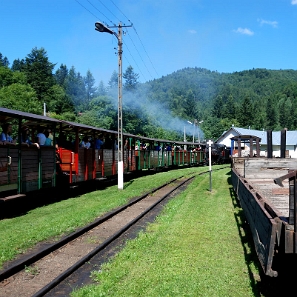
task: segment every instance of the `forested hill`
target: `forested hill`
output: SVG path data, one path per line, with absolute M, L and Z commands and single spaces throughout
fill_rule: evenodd
M 151 87 L 153 99 L 165 103 L 173 113 L 183 118 L 204 120 L 203 124 L 201 125 L 206 137 L 217 137 L 225 130 L 233 126 L 250 127 L 254 129 L 270 129 L 277 130 L 286 127 L 292 130 L 297 129 L 297 70 L 280 70 L 254 69 L 231 73 L 221 73 L 201 68 L 184 68 L 164 77 L 148 82 Z
M 169 75 L 144 83 L 138 81 L 139 74 L 135 73 L 132 66 L 128 66 L 123 73 L 123 128 L 125 132 L 151 137 L 183 140 L 185 129 L 189 141 L 194 127 L 190 123 L 200 123 L 201 132 L 200 136 L 215 139 L 233 125 L 247 128 L 280 130 L 286 127 L 290 130 L 297 130 L 297 70 L 280 70 L 254 69 L 231 73 L 221 73 L 201 68 L 187 68 L 179 70 Z M 118 79 L 118 73 L 113 72 L 106 87 L 101 80 L 98 84 L 89 70 L 84 76 L 77 72 L 74 66 L 68 67 L 62 63 L 58 69 L 55 64 L 50 61 L 44 48 L 35 48 L 23 59 L 17 59 L 11 63 L 0 52 L 0 106 L 39 114 L 43 113 L 43 104 L 46 103 L 48 116 L 74 121 L 113 130 L 117 129 Z
M 196 96 L 198 100 L 204 101 L 208 101 L 221 94 L 230 93 L 231 92 L 233 96 L 238 95 L 234 98 L 237 102 L 243 96 L 247 94 L 253 98 L 257 98 L 257 96 L 265 96 L 275 94 L 283 91 L 284 87 L 297 82 L 297 70 L 277 70 L 257 69 L 247 70 L 239 72 L 229 73 L 220 73 L 218 72 L 196 67 L 197 68 L 185 68 L 172 73 L 159 79 L 153 80 L 147 83 L 152 87 L 152 91 L 158 94 L 167 93 L 168 95 L 172 91 L 178 91 L 181 93 L 185 94 L 191 90 Z

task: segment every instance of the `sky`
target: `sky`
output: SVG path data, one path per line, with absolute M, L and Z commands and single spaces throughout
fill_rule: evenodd
M 69 69 L 73 66 L 84 77 L 89 69 L 98 83 L 102 81 L 107 84 L 113 72 L 118 70 L 118 55 L 117 51 L 118 41 L 115 35 L 95 31 L 95 22 L 102 22 L 117 34 L 119 25 L 128 26 L 123 28 L 123 72 L 131 65 L 135 73 L 139 74 L 139 81 L 144 82 L 165 76 L 186 67 L 199 67 L 222 73 L 229 73 L 257 68 L 276 69 L 297 69 L 297 0 L 1 0 L 0 19 L 0 53 L 8 59 L 11 65 L 15 59 L 23 59 L 35 48 L 45 48 L 50 62 L 56 64 L 56 69 L 63 63 Z

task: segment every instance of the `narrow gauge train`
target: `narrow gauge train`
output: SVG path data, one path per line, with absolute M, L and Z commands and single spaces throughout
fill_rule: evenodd
M 117 132 L 72 122 L 63 121 L 47 117 L 4 108 L 0 108 L 0 121 L 2 125 L 9 123 L 13 128 L 13 134 L 17 144 L 0 143 L 0 201 L 28 194 L 26 193 L 58 188 L 62 184 L 67 187 L 74 186 L 89 181 L 115 176 L 117 172 Z M 165 168 L 175 168 L 179 166 L 203 165 L 205 161 L 205 155 L 204 148 L 201 144 L 197 144 L 149 138 L 123 133 L 124 140 L 123 153 L 124 173 Z M 35 140 L 38 130 L 51 130 L 53 137 L 53 145 L 39 147 L 32 144 L 25 143 L 22 134 L 25 127 L 33 141 Z M 85 136 L 94 140 L 104 137 L 105 143 L 103 148 L 97 149 L 93 145 L 88 149 L 80 147 L 80 142 Z
M 229 148 L 222 144 L 213 143 L 211 146 L 211 161 L 213 165 L 216 164 L 222 164 L 231 163 L 231 148 Z M 205 148 L 205 163 L 208 164 L 209 162 L 209 150 L 208 146 L 206 147 Z

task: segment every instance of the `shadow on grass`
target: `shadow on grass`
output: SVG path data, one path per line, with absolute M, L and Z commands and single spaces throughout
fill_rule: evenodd
M 126 189 L 132 185 L 134 181 L 134 179 L 131 180 L 127 182 L 125 182 L 124 187 L 124 189 Z
M 292 290 L 296 277 L 297 262 L 296 255 L 283 255 L 275 254 L 273 261 L 275 262 L 273 269 L 279 272 L 278 277 L 270 277 L 265 274 L 258 259 L 256 251 L 254 246 L 252 234 L 249 226 L 245 219 L 245 215 L 238 199 L 234 191 L 232 184 L 231 175 L 228 179 L 228 183 L 230 186 L 230 195 L 235 210 L 237 210 L 234 214 L 238 229 L 239 236 L 240 236 L 245 257 L 245 261 L 247 266 L 253 292 L 255 297 L 268 297 L 291 296 L 296 296 L 296 292 L 292 294 Z M 252 268 L 253 264 L 257 269 L 260 275 L 254 275 Z
M 260 293 L 259 280 L 257 280 L 252 270 L 252 266 L 256 266 L 259 272 L 261 271 L 261 267 L 258 261 L 257 257 L 256 252 L 252 243 L 252 236 L 248 226 L 245 220 L 244 214 L 236 197 L 233 187 L 229 187 L 230 195 L 235 210 L 238 210 L 234 214 L 235 219 L 237 224 L 238 232 L 241 239 L 243 249 L 248 272 L 250 278 L 250 282 L 254 295 L 258 297 L 262 296 Z M 229 177 L 228 182 L 230 185 L 231 177 Z

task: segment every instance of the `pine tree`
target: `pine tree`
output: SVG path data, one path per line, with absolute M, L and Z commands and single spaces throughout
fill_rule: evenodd
M 87 102 L 87 106 L 94 97 L 95 97 L 97 89 L 95 86 L 95 80 L 90 70 L 88 70 L 86 76 L 84 77 L 84 81 L 86 92 L 87 99 L 86 97 Z
M 126 70 L 123 75 L 123 77 L 125 81 L 124 85 L 124 89 L 128 91 L 132 91 L 136 89 L 137 88 L 139 75 L 135 73 L 132 66 L 130 64 Z
M 274 104 L 274 102 L 273 98 L 269 97 L 267 103 L 266 111 L 267 119 L 267 129 L 269 129 L 274 130 L 278 125 L 278 113 L 276 108 L 276 104 Z
M 65 80 L 65 84 L 66 94 L 70 97 L 72 102 L 77 110 L 82 111 L 80 110 L 85 110 L 86 106 L 86 91 L 84 82 L 83 78 L 78 71 L 78 73 L 77 73 L 74 67 L 75 66 L 72 66 L 69 71 L 67 78 Z
M 100 96 L 102 96 L 106 95 L 107 91 L 106 93 L 106 88 L 103 81 L 101 80 L 99 83 L 97 90 L 97 94 Z
M 109 89 L 113 89 L 117 87 L 118 87 L 118 73 L 115 71 L 113 71 L 113 72 L 110 79 L 108 83 Z
M 238 115 L 238 119 L 242 127 L 245 127 L 252 126 L 253 122 L 253 105 L 249 96 L 245 96 L 245 97 L 240 107 L 239 113 Z
M 24 59 L 20 60 L 21 59 L 16 59 L 15 61 L 14 59 L 11 69 L 13 71 L 22 71 L 25 63 Z
M 65 87 L 65 81 L 67 77 L 69 71 L 68 70 L 66 65 L 62 64 L 61 64 L 59 68 L 58 70 L 57 68 L 55 75 L 56 83 L 59 85 L 63 87 Z
M 3 56 L 0 52 L 0 66 L 9 67 L 9 63 L 10 65 L 8 58 Z
M 26 57 L 25 62 L 21 70 L 26 74 L 28 82 L 33 88 L 36 92 L 38 100 L 43 101 L 43 98 L 46 93 L 55 83 L 54 78 L 52 72 L 55 65 L 50 62 L 47 56 L 47 53 L 44 48 L 37 49 L 36 47 L 32 49 L 30 54 Z

